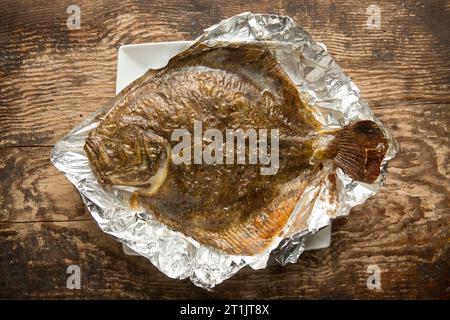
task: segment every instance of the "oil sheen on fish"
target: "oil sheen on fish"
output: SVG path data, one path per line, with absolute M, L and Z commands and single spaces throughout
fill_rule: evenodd
M 281 232 L 308 183 L 321 169 L 321 161 L 332 161 L 353 179 L 371 183 L 378 177 L 381 163 L 387 148 L 387 141 L 381 129 L 372 121 L 354 122 L 337 131 L 323 131 L 307 105 L 303 103 L 297 88 L 280 66 L 269 50 L 251 44 L 216 48 L 211 48 L 198 44 L 171 59 L 166 67 L 157 71 L 151 70 L 123 90 L 111 103 L 111 110 L 87 136 L 85 147 L 91 166 L 100 183 L 133 190 L 132 202 L 150 210 L 162 223 L 201 242 L 231 254 L 254 255 L 264 251 Z M 177 129 L 185 129 L 193 135 L 195 122 L 201 122 L 203 131 L 212 128 L 217 129 L 225 135 L 227 129 L 279 130 L 278 162 L 277 174 L 261 174 L 261 170 L 268 164 L 230 163 L 197 164 L 193 163 L 174 164 L 172 151 L 179 141 L 172 141 L 172 133 Z M 198 142 L 204 147 L 203 142 L 193 139 L 192 150 Z

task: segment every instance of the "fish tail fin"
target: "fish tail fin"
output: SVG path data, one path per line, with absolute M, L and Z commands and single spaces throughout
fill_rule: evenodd
M 388 147 L 387 139 L 379 125 L 372 121 L 364 120 L 346 126 L 337 132 L 333 141 L 331 147 L 335 149 L 335 156 L 334 160 L 337 166 L 341 168 L 346 174 L 356 180 L 368 183 L 372 183 L 376 180 L 380 173 L 380 166 Z

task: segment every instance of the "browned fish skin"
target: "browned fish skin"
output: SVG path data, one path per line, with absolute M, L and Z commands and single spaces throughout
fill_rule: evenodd
M 211 49 L 200 46 L 194 47 L 174 58 L 162 70 L 150 72 L 122 92 L 113 102 L 114 107 L 87 137 L 85 148 L 93 169 L 101 183 L 147 188 L 150 177 L 155 175 L 163 160 L 168 158 L 166 146 L 178 143 L 169 140 L 174 129 L 184 128 L 192 132 L 195 120 L 203 121 L 203 129 L 216 128 L 223 132 L 227 129 L 278 129 L 280 133 L 279 157 L 280 167 L 276 175 L 260 175 L 260 165 L 175 165 L 171 162 L 165 182 L 152 196 L 139 191 L 139 203 L 154 213 L 157 218 L 171 227 L 201 242 L 232 254 L 253 255 L 263 251 L 281 231 L 294 208 L 309 178 L 317 168 L 311 166 L 310 161 L 319 126 L 308 109 L 302 102 L 296 88 L 269 51 L 250 45 L 235 47 Z

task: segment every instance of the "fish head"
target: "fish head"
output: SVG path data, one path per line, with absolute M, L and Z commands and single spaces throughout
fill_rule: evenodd
M 136 126 L 129 126 L 114 130 L 106 130 L 103 128 L 97 128 L 95 134 L 89 134 L 86 139 L 84 149 L 90 161 L 93 170 L 102 184 L 126 186 L 150 186 L 156 182 L 162 183 L 161 178 L 167 174 L 167 168 L 171 150 L 168 141 L 152 132 Z

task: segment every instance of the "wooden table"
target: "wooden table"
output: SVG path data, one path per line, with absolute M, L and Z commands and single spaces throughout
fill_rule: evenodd
M 377 1 L 381 14 L 381 29 L 367 28 L 369 0 L 304 1 L 300 0 L 254 1 L 229 0 L 216 2 L 208 0 L 142 1 L 34 1 L 0 0 L 0 298 L 368 298 L 431 298 L 448 299 L 450 295 L 449 195 L 450 175 L 450 41 L 450 3 L 446 1 Z M 329 51 L 356 83 L 376 114 L 393 132 L 401 147 L 401 153 L 390 164 L 387 180 L 381 192 L 364 204 L 352 210 L 350 217 L 336 221 L 333 226 L 332 244 L 330 249 L 304 253 L 298 263 L 284 267 L 276 266 L 257 271 L 246 268 L 211 292 L 197 288 L 187 280 L 170 280 L 143 258 L 124 255 L 120 244 L 102 232 L 85 208 L 77 191 L 49 162 L 51 146 L 75 125 L 114 96 L 117 50 L 123 44 L 195 39 L 205 27 L 243 11 L 268 12 L 290 15 L 318 40 L 325 43 Z M 73 263 L 81 268 L 81 290 L 66 289 L 67 267 Z M 81 29 L 69 30 L 66 24 L 68 5 L 74 3 L 81 8 Z M 381 271 L 381 289 L 368 290 L 366 283 L 369 265 L 377 265 Z

